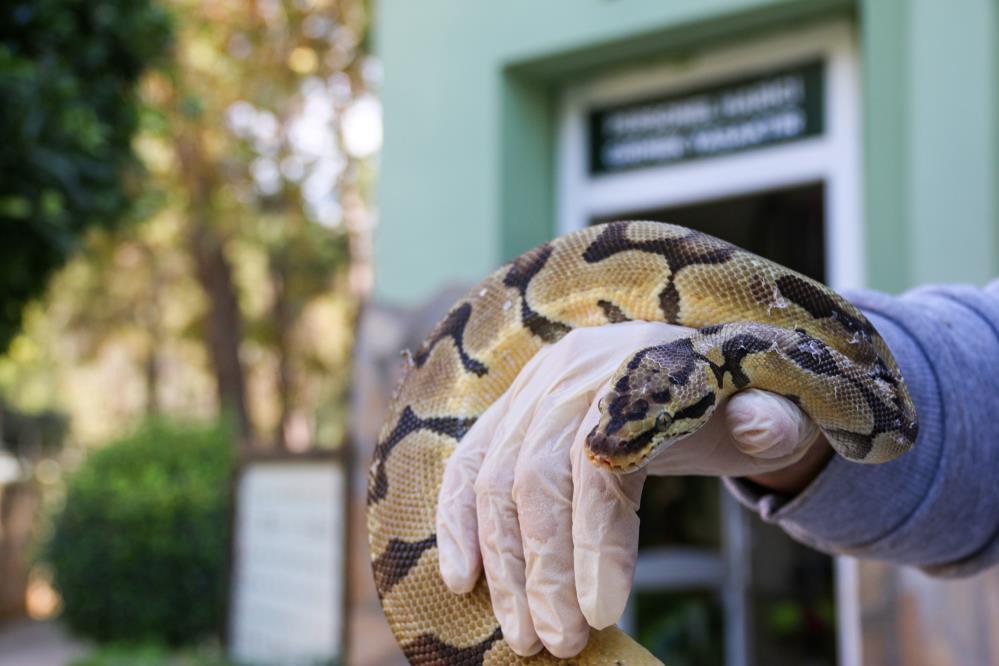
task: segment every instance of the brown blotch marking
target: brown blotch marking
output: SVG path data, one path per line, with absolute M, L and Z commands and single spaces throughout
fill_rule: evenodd
M 404 409 L 395 427 L 375 448 L 369 482 L 367 500 L 369 506 L 385 497 L 388 490 L 388 480 L 385 468 L 386 462 L 391 452 L 404 437 L 413 432 L 424 429 L 460 440 L 469 429 L 474 422 L 475 418 L 441 417 L 420 418 L 408 404 Z
M 626 233 L 629 222 L 607 223 L 601 232 L 584 251 L 583 258 L 589 263 L 595 263 L 621 252 L 634 250 L 656 254 L 664 257 L 672 271 L 676 272 L 687 266 L 697 264 L 719 264 L 727 262 L 737 250 L 734 246 L 711 236 L 695 231 L 680 237 L 672 237 L 644 240 L 631 240 Z
M 631 409 L 623 415 L 630 421 L 643 420 L 648 413 L 649 405 L 648 401 L 643 398 L 641 398 L 631 404 Z
M 458 647 L 447 643 L 432 634 L 424 633 L 414 640 L 402 646 L 403 653 L 412 665 L 421 666 L 482 665 L 485 654 L 495 642 L 502 638 L 502 630 L 498 627 L 492 634 L 481 642 L 467 647 Z
M 862 459 L 869 454 L 877 435 L 894 432 L 899 432 L 910 442 L 914 443 L 918 435 L 918 425 L 915 421 L 908 419 L 902 411 L 895 406 L 896 401 L 893 396 L 891 404 L 886 403 L 878 398 L 870 388 L 854 378 L 846 377 L 849 382 L 858 390 L 865 401 L 872 415 L 873 425 L 870 433 L 851 433 L 854 445 L 860 447 L 861 453 L 858 458 Z M 840 431 L 838 435 L 842 437 L 844 432 Z
M 540 272 L 550 257 L 553 250 L 551 244 L 546 243 L 518 257 L 511 262 L 510 267 L 503 281 L 505 286 L 517 289 L 521 297 L 521 319 L 524 326 L 534 334 L 546 342 L 552 343 L 558 340 L 572 329 L 566 324 L 548 319 L 531 308 L 527 295 L 529 286 L 534 277 Z
M 843 374 L 841 370 L 837 365 L 829 348 L 824 342 L 807 334 L 804 330 L 797 329 L 798 338 L 796 342 L 782 351 L 801 368 L 818 375 L 834 376 Z
M 770 306 L 775 300 L 776 294 L 773 286 L 770 280 L 764 275 L 755 272 L 748 280 L 749 293 L 755 302 L 764 306 Z
M 706 395 L 700 400 L 678 411 L 674 416 L 674 420 L 678 421 L 686 419 L 695 419 L 704 415 L 715 403 L 716 398 L 715 393 L 711 392 Z
M 428 538 L 414 542 L 409 542 L 395 538 L 391 539 L 383 553 L 373 561 L 372 566 L 377 590 L 380 597 L 388 593 L 399 581 L 403 579 L 418 562 L 423 553 L 436 545 L 436 534 L 431 534 Z
M 619 323 L 626 322 L 631 320 L 619 306 L 610 301 L 601 299 L 597 301 L 597 304 L 603 312 L 609 323 Z
M 852 454 L 848 458 L 862 460 L 868 456 L 873 446 L 874 436 L 840 429 L 827 428 L 826 431 L 827 436 L 834 438 L 841 446 L 845 443 Z
M 736 247 L 706 234 L 694 230 L 682 237 L 641 240 L 631 240 L 626 234 L 629 222 L 607 223 L 601 232 L 584 251 L 583 258 L 587 263 L 595 263 L 624 251 L 638 251 L 661 255 L 665 260 L 671 271 L 659 294 L 660 307 L 667 323 L 678 323 L 680 296 L 674 284 L 675 275 L 685 267 L 700 264 L 721 264 L 727 262 L 737 251 Z
M 627 393 L 620 393 L 610 402 L 607 408 L 610 418 L 606 429 L 608 435 L 612 435 L 621 429 L 627 422 L 645 419 L 650 404 L 643 397 L 632 403 Z
M 629 440 L 622 440 L 601 434 L 596 426 L 587 437 L 587 447 L 590 452 L 602 457 L 608 457 L 621 454 L 629 454 L 642 449 L 649 445 L 656 433 L 650 429 Z
M 632 357 L 627 366 L 628 370 L 634 370 L 639 367 L 645 357 L 655 351 L 658 347 L 649 347 L 638 351 Z
M 464 348 L 464 337 L 465 329 L 471 317 L 472 304 L 465 302 L 451 310 L 445 318 L 413 357 L 416 366 L 421 367 L 425 364 L 435 346 L 444 338 L 452 338 L 464 368 L 478 376 L 484 376 L 489 370 L 484 364 L 470 356 Z
M 668 372 L 669 381 L 675 386 L 685 385 L 696 368 L 697 360 L 707 360 L 695 351 L 692 340 L 688 338 L 681 338 L 653 348 L 649 351 L 661 359 L 660 363 Z
M 680 305 L 680 295 L 674 283 L 672 274 L 658 295 L 659 305 L 665 320 L 669 323 L 675 323 L 679 322 Z
M 736 388 L 743 388 L 749 384 L 749 379 L 742 368 L 742 361 L 748 355 L 765 351 L 772 348 L 774 342 L 746 333 L 741 333 L 724 340 L 721 349 L 724 361 L 720 366 L 706 359 L 715 375 L 720 388 L 724 385 L 724 377 L 727 372 L 731 376 L 733 384 Z
M 825 290 L 797 275 L 791 274 L 786 274 L 779 277 L 775 282 L 782 296 L 804 309 L 813 317 L 817 319 L 831 318 L 840 323 L 848 332 L 860 334 L 865 340 L 870 338 L 875 332 L 874 328 L 862 315 L 856 316 L 852 315 Z

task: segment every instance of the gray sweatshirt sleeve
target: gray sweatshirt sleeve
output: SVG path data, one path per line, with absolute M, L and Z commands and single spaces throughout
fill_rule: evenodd
M 879 465 L 854 464 L 835 456 L 805 490 L 790 499 L 743 480 L 726 478 L 726 485 L 743 504 L 758 512 L 764 520 L 776 523 L 796 539 L 824 551 L 918 566 L 936 576 L 966 576 L 999 562 L 999 283 L 998 279 L 984 289 L 962 286 L 936 286 L 917 289 L 896 298 L 875 292 L 854 292 L 846 296 L 862 309 L 886 341 L 895 356 L 915 402 L 920 429 L 915 448 L 894 461 Z

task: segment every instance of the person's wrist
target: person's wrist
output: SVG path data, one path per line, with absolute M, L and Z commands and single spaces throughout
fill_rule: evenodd
M 756 484 L 785 495 L 794 495 L 800 492 L 810 484 L 827 465 L 832 456 L 833 451 L 825 436 L 820 432 L 801 459 L 786 467 L 777 470 L 743 477 Z

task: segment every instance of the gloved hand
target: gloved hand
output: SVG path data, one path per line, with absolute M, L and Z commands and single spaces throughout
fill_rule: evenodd
M 659 323 L 633 322 L 574 330 L 557 343 L 540 351 L 522 370 L 508 390 L 476 421 L 446 465 L 439 497 L 436 529 L 443 581 L 455 594 L 471 591 L 484 567 L 495 613 L 500 622 L 505 640 L 515 652 L 526 657 L 545 648 L 561 659 L 577 655 L 587 643 L 589 627 L 600 629 L 615 623 L 623 612 L 630 590 L 636 560 L 639 522 L 636 512 L 646 476 L 686 474 L 744 476 L 780 469 L 800 459 L 821 432 L 792 402 L 773 394 L 751 389 L 735 394 L 698 432 L 673 444 L 665 443 L 657 457 L 642 470 L 621 476 L 593 465 L 585 456 L 585 438 L 598 420 L 597 400 L 609 389 L 609 380 L 619 365 L 635 351 L 690 334 L 691 329 Z

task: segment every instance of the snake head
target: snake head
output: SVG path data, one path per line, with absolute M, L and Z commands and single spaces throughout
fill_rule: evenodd
M 706 422 L 713 411 L 716 394 L 710 382 L 707 360 L 694 351 L 690 339 L 682 338 L 663 345 L 643 349 L 624 362 L 616 372 L 612 382 L 613 387 L 598 403 L 600 414 L 599 422 L 586 438 L 587 454 L 594 464 L 622 473 L 636 470 L 647 464 L 662 447 L 694 432 Z

